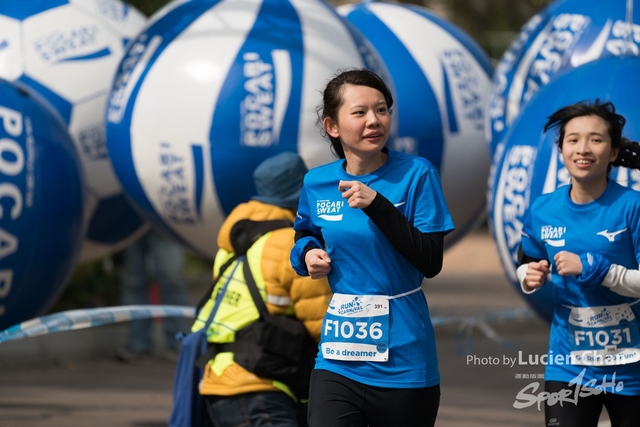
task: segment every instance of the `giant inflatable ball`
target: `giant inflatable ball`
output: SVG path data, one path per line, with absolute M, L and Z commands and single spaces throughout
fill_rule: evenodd
M 570 177 L 564 165 L 556 144 L 557 132 L 551 131 L 544 135 L 542 130 L 548 116 L 560 108 L 579 101 L 599 99 L 613 102 L 617 111 L 627 119 L 623 134 L 633 140 L 640 141 L 640 86 L 636 82 L 640 73 L 640 58 L 634 57 L 625 58 L 609 57 L 586 64 L 563 74 L 541 89 L 524 108 L 507 133 L 504 153 L 497 165 L 495 183 L 490 190 L 491 198 L 489 205 L 489 222 L 505 273 L 519 293 L 520 286 L 515 274 L 518 263 L 517 255 L 525 213 L 536 197 L 553 191 L 558 187 L 570 184 Z M 536 312 L 546 320 L 551 321 L 553 308 L 552 287 L 547 284 L 537 292 L 523 296 Z M 631 171 L 624 168 L 613 168 L 611 178 L 626 186 L 640 190 L 640 173 L 636 170 Z
M 203 0 L 190 2 L 174 1 L 151 17 L 152 22 L 130 45 L 116 75 L 107 108 L 107 142 L 115 170 L 128 195 L 157 229 L 198 254 L 211 258 L 215 255 L 217 232 L 225 216 L 236 206 L 256 194 L 251 173 L 262 160 L 284 151 L 298 152 L 310 168 L 336 159 L 316 126 L 316 108 L 321 102 L 320 92 L 338 69 L 365 67 L 386 75 L 379 58 L 362 35 L 345 22 L 326 2 L 315 0 Z
M 486 185 L 490 163 L 484 136 L 485 108 L 490 88 L 492 68 L 489 58 L 471 38 L 458 28 L 423 7 L 379 2 L 366 2 L 361 4 L 340 6 L 337 10 L 359 29 L 380 54 L 394 81 L 396 97 L 393 109 L 398 118 L 398 135 L 390 145 L 396 149 L 427 158 L 441 173 L 443 190 L 456 227 L 455 231 L 447 236 L 446 243 L 449 247 L 466 234 L 484 215 L 486 204 Z
M 41 313 L 63 287 L 77 260 L 82 242 L 84 189 L 80 161 L 65 125 L 51 109 L 26 91 L 0 78 L 0 330 L 29 319 Z
M 0 1 L 0 78 L 25 84 L 37 92 L 52 105 L 67 125 L 81 159 L 86 183 L 85 211 L 84 215 L 86 232 L 80 260 L 85 261 L 99 258 L 124 247 L 146 230 L 146 225 L 126 199 L 115 175 L 106 148 L 104 130 L 104 118 L 107 95 L 117 66 L 122 58 L 126 43 L 138 34 L 147 20 L 141 13 L 119 0 L 34 0 L 30 1 Z
M 492 153 L 505 147 L 500 146 L 504 141 L 507 131 L 522 109 L 540 88 L 552 81 L 556 75 L 568 70 L 598 59 L 611 56 L 637 56 L 640 52 L 640 7 L 632 8 L 632 16 L 627 13 L 628 0 L 563 0 L 553 2 L 526 23 L 502 57 L 494 73 L 487 118 L 487 138 Z

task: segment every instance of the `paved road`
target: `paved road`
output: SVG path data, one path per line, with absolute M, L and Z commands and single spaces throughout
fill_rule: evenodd
M 84 331 L 67 332 L 49 335 L 46 341 L 33 338 L 31 343 L 0 344 L 0 427 L 86 427 L 156 427 L 165 426 L 170 409 L 174 364 L 157 359 L 135 367 L 114 362 L 110 352 L 122 341 L 124 327 L 116 326 Z M 543 382 L 537 377 L 545 371 L 543 366 L 518 364 L 518 357 L 525 361 L 545 353 L 548 336 L 547 324 L 533 317 L 522 317 L 490 323 L 491 328 L 507 343 L 490 339 L 476 327 L 458 333 L 459 321 L 436 328 L 442 383 L 442 396 L 437 427 L 538 427 L 543 425 L 542 413 L 534 406 L 518 410 L 513 407 L 517 393 L 532 382 Z M 507 309 L 527 309 L 526 305 L 504 277 L 493 243 L 485 231 L 470 235 L 446 253 L 444 271 L 436 278 L 425 283 L 425 290 L 434 318 L 481 316 Z M 38 353 L 42 353 L 42 363 L 32 362 Z
M 37 426 L 64 427 L 104 426 L 151 427 L 165 426 L 169 411 L 174 366 L 170 363 L 157 360 L 138 366 L 125 365 L 107 360 L 96 360 L 71 363 L 34 369 L 22 368 L 0 372 L 0 427 L 33 427 Z M 531 382 L 540 380 L 515 379 L 516 374 L 536 375 L 543 372 L 542 367 L 504 366 L 503 357 L 517 357 L 517 353 L 475 333 L 470 362 L 465 355 L 459 355 L 454 334 L 445 333 L 438 337 L 442 385 L 442 400 L 437 427 L 541 426 L 541 414 L 534 408 L 517 410 L 512 407 L 517 392 Z M 547 331 L 537 325 L 523 334 L 524 324 L 496 329 L 522 349 L 525 355 L 544 352 Z M 495 365 L 484 364 L 489 356 Z

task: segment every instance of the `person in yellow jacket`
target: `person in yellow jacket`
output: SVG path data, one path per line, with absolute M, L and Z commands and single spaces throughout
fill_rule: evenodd
M 206 365 L 199 392 L 206 398 L 209 416 L 215 427 L 253 426 L 296 427 L 306 425 L 297 398 L 285 384 L 266 378 L 260 378 L 233 361 L 233 352 L 220 352 Z M 316 280 L 296 275 L 290 264 L 289 255 L 295 234 L 291 226 L 268 232 L 257 240 L 247 252 L 246 259 L 269 312 L 276 315 L 293 315 L 303 322 L 309 334 L 318 342 L 323 317 L 331 297 L 331 291 L 326 279 Z M 239 220 L 265 221 L 286 219 L 293 223 L 304 176 L 307 169 L 302 159 L 295 153 L 285 152 L 262 161 L 253 174 L 257 194 L 249 202 L 238 205 L 229 215 L 221 227 L 218 236 L 218 251 L 214 264 L 214 278 L 223 264 L 233 255 L 230 231 Z M 235 261 L 225 271 L 213 290 L 212 295 L 200 312 L 192 330 L 202 329 L 216 302 L 216 295 L 227 286 L 207 333 L 209 343 L 229 343 L 234 341 L 235 332 L 258 319 L 259 315 L 243 277 L 242 268 L 234 269 Z

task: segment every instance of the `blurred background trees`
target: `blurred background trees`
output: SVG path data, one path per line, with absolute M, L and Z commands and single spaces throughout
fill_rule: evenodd
M 481 45 L 492 59 L 497 60 L 508 46 L 521 27 L 526 21 L 551 1 L 549 0 L 405 0 L 400 3 L 414 4 L 428 8 L 461 28 Z M 128 2 L 146 15 L 149 16 L 169 2 L 169 0 L 129 0 Z M 330 4 L 337 6 L 355 2 L 351 0 L 328 0 Z

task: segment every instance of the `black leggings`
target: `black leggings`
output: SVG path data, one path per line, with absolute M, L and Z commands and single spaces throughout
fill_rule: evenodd
M 571 402 L 565 402 L 561 405 L 557 401 L 553 406 L 549 406 L 549 401 L 545 406 L 545 422 L 547 427 L 597 427 L 603 405 L 607 409 L 611 422 L 611 427 L 640 427 L 640 396 L 629 396 L 602 392 L 597 395 L 593 394 L 589 396 L 578 398 L 577 405 Z M 557 381 L 545 381 L 545 391 L 552 393 L 559 393 L 563 390 L 572 390 L 567 399 L 573 400 L 576 386 Z
M 440 398 L 440 385 L 425 388 L 402 389 L 396 388 L 384 388 L 365 385 L 342 376 L 325 370 L 314 370 L 312 374 L 309 400 L 308 427 L 431 427 L 435 424 Z

